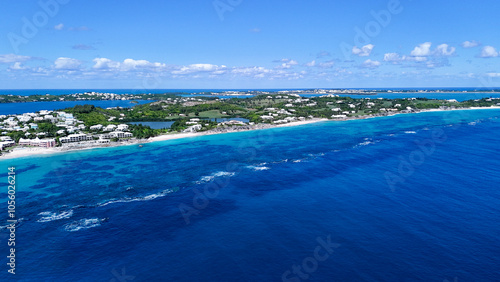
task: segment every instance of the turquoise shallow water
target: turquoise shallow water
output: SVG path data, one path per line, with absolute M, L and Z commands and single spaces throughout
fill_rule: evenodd
M 34 281 L 132 281 L 177 281 L 445 281 L 496 281 L 500 276 L 500 244 L 498 240 L 500 215 L 500 156 L 497 151 L 500 138 L 500 110 L 480 110 L 424 113 L 342 122 L 324 122 L 302 126 L 217 135 L 150 143 L 141 148 L 134 146 L 99 149 L 47 156 L 0 161 L 5 180 L 8 166 L 15 166 L 17 173 L 17 214 L 22 219 L 17 228 L 17 280 Z M 0 275 L 1 281 L 12 279 L 5 266 Z M 8 255 L 7 245 L 1 243 L 0 254 Z M 2 228 L 0 240 L 6 240 L 8 229 Z M 1 183 L 5 199 L 8 185 Z

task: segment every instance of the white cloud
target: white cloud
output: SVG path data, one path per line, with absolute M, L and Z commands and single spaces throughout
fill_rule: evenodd
M 79 60 L 65 57 L 61 57 L 57 59 L 56 59 L 54 63 L 54 67 L 55 69 L 72 70 L 78 69 L 81 65 L 81 63 Z
M 263 77 L 264 74 L 267 74 L 272 72 L 272 70 L 262 67 L 243 67 L 239 68 L 234 68 L 231 72 L 234 74 L 245 76 L 254 76 Z
M 317 65 L 318 67 L 326 69 L 328 68 L 332 68 L 334 66 L 335 62 L 333 60 L 329 60 L 331 61 L 322 62 Z
M 275 63 L 286 63 L 291 61 L 291 59 L 287 58 L 282 58 L 284 59 L 274 60 L 272 61 Z
M 402 62 L 408 61 L 409 62 L 422 62 L 427 61 L 427 57 L 413 57 L 409 56 L 401 55 L 397 53 L 386 53 L 384 56 L 384 61 L 393 63 L 394 64 L 398 64 Z
M 59 24 L 54 26 L 54 29 L 57 30 L 62 30 L 64 28 L 64 24 L 62 23 Z
M 447 44 L 442 44 L 438 46 L 435 51 L 435 54 L 439 56 L 451 56 L 455 53 L 456 49 L 455 47 L 451 47 Z
M 487 73 L 486 75 L 489 77 L 494 78 L 500 77 L 500 73 Z
M 19 55 L 13 54 L 7 54 L 3 55 L 0 55 L 0 63 L 6 63 L 8 64 L 18 62 L 22 62 L 27 61 L 33 59 L 32 57 Z
M 357 55 L 361 57 L 365 57 L 370 55 L 375 45 L 369 44 L 364 46 L 361 48 L 356 47 L 358 46 L 354 46 L 352 50 L 352 54 Z
M 306 73 L 304 72 L 299 73 L 286 71 L 284 70 L 268 69 L 264 67 L 258 67 L 237 67 L 232 69 L 231 72 L 234 75 L 238 76 L 254 78 L 259 79 L 263 79 L 265 78 L 270 80 L 279 79 L 286 79 L 291 80 L 303 78 Z
M 119 62 L 116 62 L 106 58 L 97 58 L 93 59 L 94 64 L 95 63 L 93 67 L 95 69 L 115 69 L 119 68 L 120 64 Z
M 461 44 L 463 48 L 471 48 L 476 47 L 480 45 L 480 43 L 474 40 L 470 41 L 466 41 Z
M 401 62 L 405 60 L 406 60 L 406 56 L 401 56 L 400 54 L 396 53 L 386 53 L 384 56 L 384 61 L 388 62 L 397 63 Z
M 173 73 L 171 74 L 181 75 L 194 73 L 201 72 L 214 72 L 222 70 L 226 68 L 225 64 L 221 66 L 209 64 L 192 64 L 187 66 L 183 66 L 179 69 L 171 72 Z
M 150 62 L 146 60 L 135 60 L 130 58 L 126 59 L 122 62 L 113 61 L 107 58 L 96 58 L 92 61 L 95 63 L 93 67 L 94 69 L 103 70 L 131 71 L 132 70 L 158 70 L 166 68 L 166 64 L 162 63 L 154 62 Z
M 432 44 L 431 42 L 427 42 L 420 44 L 421 45 L 415 47 L 413 51 L 411 52 L 411 56 L 418 57 L 422 57 L 429 56 L 431 53 L 430 48 Z
M 20 62 L 16 62 L 11 66 L 10 65 L 9 69 L 14 70 L 23 70 L 27 68 L 23 66 L 22 66 Z
M 427 57 L 406 57 L 407 62 L 408 61 L 421 62 L 427 61 Z
M 298 62 L 294 60 L 285 59 L 287 60 L 287 61 L 283 63 L 279 66 L 275 67 L 278 69 L 289 69 L 293 66 L 298 65 Z
M 378 61 L 374 61 L 370 59 L 367 59 L 362 65 L 362 67 L 369 68 L 376 68 L 380 66 L 382 64 Z
M 261 31 L 261 29 L 259 28 L 253 28 L 249 30 L 251 33 L 260 33 Z
M 305 66 L 310 67 L 312 67 L 316 65 L 316 61 L 314 59 L 313 61 L 306 63 Z
M 160 63 L 153 63 L 146 60 L 125 59 L 122 65 L 123 70 L 127 71 L 128 70 L 142 68 L 159 68 L 164 67 L 167 65 Z
M 215 75 L 221 75 L 226 73 L 228 71 L 224 70 L 216 70 L 218 71 L 213 71 L 212 74 Z
M 484 58 L 488 58 L 497 57 L 499 56 L 499 54 L 495 48 L 491 46 L 484 46 L 482 50 L 480 56 L 480 57 Z

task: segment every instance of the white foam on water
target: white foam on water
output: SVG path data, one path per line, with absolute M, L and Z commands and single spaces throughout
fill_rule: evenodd
M 124 203 L 140 201 L 147 201 L 166 196 L 166 195 L 171 193 L 175 191 L 168 189 L 167 189 L 161 192 L 149 195 L 142 197 L 129 198 L 115 199 L 107 201 L 103 203 L 96 205 L 99 207 L 105 206 L 110 204 L 119 203 Z
M 83 219 L 64 225 L 64 229 L 67 231 L 72 232 L 78 231 L 83 229 L 87 229 L 95 227 L 100 226 L 102 221 L 105 219 L 101 219 L 93 218 L 91 219 Z
M 270 169 L 270 167 L 262 166 L 247 166 L 247 168 L 257 171 L 268 170 Z
M 231 177 L 235 175 L 235 172 L 220 171 L 218 172 L 217 172 L 207 176 L 202 176 L 199 181 L 194 182 L 197 184 L 200 184 L 212 181 L 216 178 L 219 177 Z
M 73 215 L 73 210 L 68 210 L 70 211 L 64 211 L 59 213 L 51 212 L 42 212 L 38 214 L 42 216 L 39 220 L 36 221 L 39 222 L 48 222 L 62 219 L 69 218 Z

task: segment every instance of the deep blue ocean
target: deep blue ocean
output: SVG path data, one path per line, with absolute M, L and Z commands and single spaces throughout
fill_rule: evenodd
M 137 145 L 0 161 L 4 219 L 7 215 L 7 167 L 16 166 L 16 214 L 21 219 L 16 230 L 16 276 L 10 275 L 6 264 L 8 231 L 4 226 L 0 232 L 1 281 L 440 281 L 500 281 L 500 153 L 500 110 L 481 110 L 419 113 L 352 121 L 331 121 L 299 126 L 189 138 Z

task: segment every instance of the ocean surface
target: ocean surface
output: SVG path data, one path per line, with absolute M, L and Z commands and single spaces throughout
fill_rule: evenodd
M 0 232 L 1 281 L 440 281 L 500 281 L 500 153 L 500 110 L 481 110 L 419 113 L 352 121 L 331 121 L 299 126 L 206 136 L 136 145 L 0 161 L 4 217 L 7 217 L 7 167 L 16 166 L 16 214 L 21 219 L 16 230 L 16 276 L 10 275 L 6 264 L 8 231 L 4 226 Z

